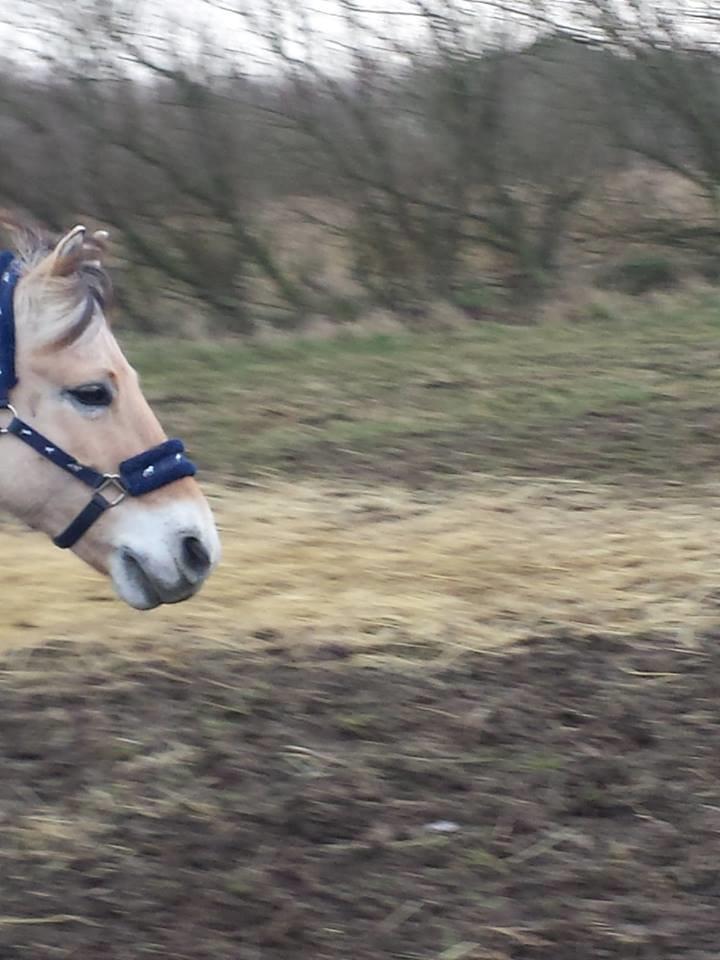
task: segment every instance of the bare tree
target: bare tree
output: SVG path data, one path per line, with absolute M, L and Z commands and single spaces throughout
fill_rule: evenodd
M 143 17 L 140 4 L 116 4 L 95 0 L 84 0 L 70 7 L 52 0 L 42 3 L 52 42 L 42 54 L 45 72 L 19 83 L 6 81 L 0 93 L 7 122 L 12 123 L 17 136 L 0 145 L 6 174 L 0 182 L 0 191 L 52 225 L 76 210 L 89 211 L 118 230 L 139 287 L 133 308 L 151 323 L 150 311 L 143 309 L 144 269 L 168 279 L 177 290 L 202 301 L 227 329 L 250 330 L 247 289 L 250 276 L 261 276 L 279 304 L 299 312 L 303 306 L 302 293 L 282 269 L 255 228 L 251 170 L 254 157 L 255 113 L 244 106 L 243 78 L 210 40 L 201 39 L 188 51 L 177 34 L 153 35 Z M 31 182 L 16 167 L 30 156 L 40 162 Z
M 34 23 L 42 23 L 44 40 L 31 69 L 0 69 L 0 120 L 8 134 L 0 139 L 0 194 L 54 226 L 85 212 L 117 227 L 132 282 L 126 285 L 128 306 L 148 329 L 156 325 L 154 290 L 161 284 L 185 313 L 203 304 L 221 329 L 252 330 L 259 298 L 269 305 L 277 322 L 291 322 L 316 309 L 331 315 L 338 299 L 333 290 L 285 264 L 263 218 L 268 199 L 321 195 L 335 199 L 348 214 L 342 226 L 319 223 L 327 229 L 341 230 L 353 273 L 370 298 L 395 308 L 417 307 L 440 296 L 457 300 L 458 291 L 498 272 L 517 299 L 531 300 L 556 281 L 575 210 L 615 158 L 604 121 L 606 55 L 589 41 L 599 35 L 597 8 L 583 10 L 593 30 L 579 30 L 579 12 L 573 7 L 575 34 L 561 30 L 554 8 L 523 0 L 409 0 L 370 12 L 360 0 L 340 0 L 320 19 L 300 0 L 202 0 L 209 17 L 189 30 L 171 26 L 158 5 L 140 0 L 32 0 Z
M 283 70 L 284 88 L 277 110 L 289 118 L 305 139 L 302 149 L 321 156 L 331 184 L 353 208 L 351 238 L 357 276 L 379 297 L 394 306 L 408 298 L 447 294 L 458 281 L 473 249 L 490 249 L 510 263 L 517 291 L 525 296 L 542 290 L 555 273 L 569 218 L 609 158 L 607 139 L 599 123 L 600 79 L 592 50 L 556 32 L 525 48 L 509 41 L 510 26 L 516 30 L 523 4 L 514 5 L 511 18 L 504 5 L 458 0 L 410 0 L 399 10 L 373 20 L 356 0 L 338 0 L 335 36 L 318 38 L 316 25 L 293 0 L 268 0 L 236 9 L 249 31 Z M 537 6 L 526 5 L 527 38 L 547 28 L 549 21 Z
M 621 146 L 686 178 L 702 190 L 718 212 L 720 201 L 720 19 L 709 6 L 681 2 L 670 5 L 659 0 L 643 1 L 592 0 L 588 5 L 591 22 L 615 57 L 606 58 L 611 125 Z

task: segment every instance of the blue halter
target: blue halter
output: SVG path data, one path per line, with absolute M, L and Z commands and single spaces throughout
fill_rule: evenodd
M 15 366 L 15 352 L 14 291 L 19 278 L 18 265 L 12 252 L 2 252 L 0 256 L 0 411 L 9 411 L 12 420 L 5 426 L 0 426 L 0 435 L 13 435 L 31 447 L 39 454 L 92 489 L 94 493 L 87 505 L 53 541 L 60 548 L 71 548 L 105 511 L 118 505 L 128 496 L 138 497 L 185 477 L 194 476 L 197 467 L 185 456 L 183 443 L 177 439 L 172 439 L 120 463 L 117 474 L 100 473 L 92 467 L 82 464 L 18 417 L 10 401 L 11 392 L 18 382 Z

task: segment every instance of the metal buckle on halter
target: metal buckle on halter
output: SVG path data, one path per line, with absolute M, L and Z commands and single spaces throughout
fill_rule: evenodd
M 119 474 L 105 474 L 102 484 L 96 488 L 96 493 L 103 494 L 108 488 L 112 487 L 117 491 L 115 499 L 105 498 L 111 508 L 119 504 L 125 499 L 128 494 L 127 488 Z
M 5 435 L 9 433 L 9 425 L 11 421 L 17 417 L 17 413 L 14 407 L 10 403 L 6 402 L 7 403 L 0 403 L 0 411 L 7 411 L 10 415 L 11 419 L 7 424 L 0 426 L 0 435 Z

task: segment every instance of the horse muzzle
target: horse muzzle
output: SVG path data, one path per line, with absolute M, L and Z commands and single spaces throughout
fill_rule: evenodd
M 147 610 L 161 605 L 182 602 L 197 593 L 218 561 L 220 552 L 218 535 L 209 513 L 197 516 L 193 524 L 190 514 L 198 511 L 195 503 L 177 503 L 145 509 L 139 507 L 123 522 L 118 510 L 118 532 L 114 538 L 115 544 L 108 566 L 115 589 L 121 599 L 136 609 Z

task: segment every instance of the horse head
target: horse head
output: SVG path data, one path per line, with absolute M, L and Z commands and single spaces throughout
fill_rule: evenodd
M 6 253 L 0 285 L 0 507 L 53 538 L 57 545 L 71 548 L 81 559 L 111 579 L 119 597 L 138 610 L 181 601 L 196 593 L 220 557 L 219 539 L 208 503 L 192 476 L 195 471 L 179 441 L 168 440 L 142 392 L 137 375 L 121 351 L 106 317 L 112 289 L 101 261 L 107 235 L 101 231 L 89 236 L 83 227 L 76 227 L 53 246 L 31 233 L 16 257 Z

